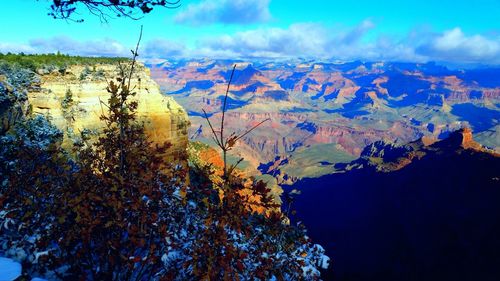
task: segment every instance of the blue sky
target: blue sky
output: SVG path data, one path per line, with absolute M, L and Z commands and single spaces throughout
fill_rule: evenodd
M 144 25 L 144 36 L 142 44 L 142 57 L 153 58 L 188 57 L 254 58 L 309 58 L 335 60 L 349 60 L 438 61 L 460 63 L 500 64 L 500 0 L 457 0 L 421 1 L 389 0 L 370 1 L 258 0 L 181 0 L 182 6 L 177 9 L 157 9 L 140 20 L 112 19 L 107 23 L 101 23 L 99 19 L 86 13 L 84 7 L 80 7 L 78 17 L 86 19 L 83 23 L 55 20 L 48 16 L 49 0 L 12 0 L 0 2 L 0 7 L 3 12 L 0 21 L 2 25 L 0 52 L 57 52 L 86 55 L 127 56 L 137 37 L 140 25 Z

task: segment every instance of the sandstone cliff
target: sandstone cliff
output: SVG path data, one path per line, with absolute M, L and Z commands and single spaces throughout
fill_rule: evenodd
M 434 157 L 437 155 L 466 153 L 467 154 L 481 153 L 493 157 L 500 157 L 500 154 L 493 150 L 483 146 L 474 140 L 471 128 L 465 127 L 451 133 L 446 139 L 441 140 L 431 139 L 427 137 L 423 137 L 415 141 L 402 145 L 384 141 L 377 141 L 367 146 L 362 152 L 360 158 L 348 164 L 338 164 L 337 167 L 344 170 L 361 169 L 365 168 L 372 169 L 383 172 L 393 172 L 401 169 L 412 163 L 416 160 L 420 160 L 424 157 Z
M 100 119 L 110 94 L 106 90 L 108 80 L 116 78 L 119 72 L 117 65 L 99 64 L 91 67 L 76 65 L 69 67 L 64 73 L 39 71 L 40 77 L 40 84 L 28 93 L 28 99 L 34 113 L 46 115 L 50 118 L 52 123 L 64 132 L 65 138 L 63 145 L 68 148 L 72 145 L 71 138 L 78 136 L 81 130 L 89 129 L 97 134 L 104 125 Z M 172 146 L 170 156 L 174 159 L 182 159 L 186 149 L 188 140 L 187 133 L 189 122 L 186 112 L 173 98 L 163 95 L 158 86 L 150 77 L 150 70 L 140 64 L 131 81 L 131 86 L 137 94 L 135 98 L 139 103 L 137 111 L 139 122 L 144 122 L 148 137 L 155 143 L 171 142 Z

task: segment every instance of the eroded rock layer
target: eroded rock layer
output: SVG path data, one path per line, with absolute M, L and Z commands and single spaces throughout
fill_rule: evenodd
M 34 113 L 46 115 L 50 118 L 52 123 L 63 131 L 65 135 L 64 146 L 69 147 L 74 137 L 78 136 L 83 129 L 88 129 L 98 134 L 105 124 L 99 119 L 101 115 L 106 112 L 106 104 L 110 95 L 107 91 L 107 81 L 114 79 L 120 74 L 117 65 L 97 65 L 93 67 L 75 65 L 68 68 L 64 74 L 57 72 L 41 73 L 40 84 L 28 93 L 28 99 Z M 148 137 L 155 143 L 171 142 L 172 146 L 169 155 L 174 159 L 182 159 L 186 149 L 188 140 L 187 133 L 189 122 L 186 112 L 173 98 L 162 94 L 158 86 L 150 77 L 149 70 L 140 64 L 131 79 L 131 87 L 136 93 L 135 98 L 138 102 L 137 114 L 139 122 L 144 122 Z

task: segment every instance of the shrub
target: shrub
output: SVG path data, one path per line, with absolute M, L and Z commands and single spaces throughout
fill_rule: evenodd
M 62 134 L 41 116 L 20 120 L 9 133 L 0 137 L 0 246 L 0 253 L 22 262 L 24 279 L 39 276 L 52 280 L 313 280 L 320 278 L 318 268 L 327 266 L 328 260 L 320 246 L 312 244 L 303 228 L 289 223 L 272 198 L 265 183 L 234 174 L 235 169 L 222 164 L 224 170 L 218 174 L 209 163 L 193 161 L 189 171 L 191 183 L 186 182 L 188 172 L 182 165 L 166 162 L 164 156 L 170 145 L 153 145 L 145 136 L 143 124 L 136 122 L 137 102 L 130 100 L 136 94 L 129 87 L 135 64 L 136 50 L 130 66 L 122 69 L 120 76 L 107 85 L 110 96 L 101 119 L 106 125 L 98 140 L 91 143 L 84 129 L 74 149 L 75 158 L 71 158 L 60 147 Z M 68 93 L 63 104 L 72 105 L 72 95 Z

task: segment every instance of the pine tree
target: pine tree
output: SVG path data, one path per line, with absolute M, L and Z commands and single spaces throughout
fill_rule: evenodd
M 60 206 L 58 232 L 61 239 L 60 246 L 62 250 L 61 258 L 65 261 L 71 260 L 73 276 L 85 276 L 94 280 L 148 280 L 164 269 L 160 260 L 162 255 L 167 252 L 165 239 L 167 235 L 168 218 L 160 213 L 169 206 L 164 206 L 165 198 L 170 197 L 173 192 L 169 165 L 162 159 L 169 145 L 155 146 L 147 139 L 143 125 L 137 122 L 136 117 L 137 102 L 133 100 L 135 93 L 131 85 L 137 55 L 137 47 L 133 58 L 128 68 L 122 65 L 120 77 L 110 82 L 107 89 L 111 96 L 105 106 L 107 110 L 101 117 L 106 126 L 101 136 L 93 145 L 83 136 L 76 148 L 77 162 L 81 169 L 76 175 L 71 186 L 64 195 L 68 199 Z

